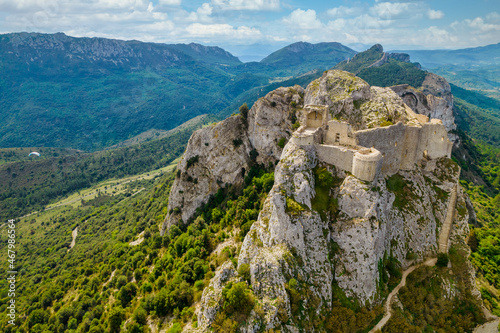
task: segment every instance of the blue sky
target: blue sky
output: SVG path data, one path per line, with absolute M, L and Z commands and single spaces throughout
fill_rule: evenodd
M 283 0 L 209 0 L 203 1 L 165 0 L 0 0 L 0 33 L 25 31 L 48 32 L 63 32 L 73 36 L 102 37 L 171 43 L 181 43 L 196 42 L 204 44 L 221 46 L 236 54 L 265 54 L 272 50 L 297 41 L 305 41 L 313 43 L 334 41 L 349 45 L 381 43 L 387 49 L 416 49 L 461 48 L 479 46 L 500 42 L 500 0 L 470 0 L 332 1 Z

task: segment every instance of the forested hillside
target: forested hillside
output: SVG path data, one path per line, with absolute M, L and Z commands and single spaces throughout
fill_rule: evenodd
M 209 47 L 197 44 L 161 44 L 114 40 L 101 38 L 74 38 L 62 34 L 14 33 L 0 35 L 0 106 L 3 111 L 0 117 L 0 147 L 62 147 L 86 150 L 98 150 L 128 139 L 150 129 L 169 130 L 201 114 L 221 114 L 225 117 L 236 110 L 242 99 L 249 104 L 258 98 L 260 92 L 272 90 L 270 84 L 285 80 L 291 80 L 315 69 L 324 70 L 353 55 L 354 51 L 337 43 L 306 44 L 316 52 L 295 52 L 302 65 L 291 65 L 287 57 L 274 56 L 267 60 L 257 63 L 244 64 L 229 53 L 217 47 Z M 304 81 L 298 78 L 296 82 Z

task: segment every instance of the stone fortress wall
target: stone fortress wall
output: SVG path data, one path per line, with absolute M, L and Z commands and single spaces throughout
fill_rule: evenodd
M 418 125 L 410 125 L 400 122 L 394 125 L 354 131 L 348 123 L 329 119 L 329 114 L 326 107 L 318 106 L 306 106 L 304 109 L 306 124 L 302 126 L 293 134 L 292 139 L 297 145 L 314 145 L 319 160 L 351 173 L 356 177 L 365 181 L 375 181 L 379 174 L 390 175 L 402 170 L 409 170 L 422 160 L 444 157 L 450 157 L 453 144 L 449 141 L 446 129 L 440 120 L 436 119 L 429 121 L 427 117 L 420 115 L 414 119 L 419 119 Z

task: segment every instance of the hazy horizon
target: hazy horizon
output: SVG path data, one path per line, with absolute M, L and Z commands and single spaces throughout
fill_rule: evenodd
M 355 2 L 338 1 L 272 0 L 223 0 L 199 1 L 167 0 L 94 0 L 90 1 L 78 0 L 70 2 L 57 0 L 49 4 L 39 0 L 10 1 L 0 0 L 0 33 L 25 31 L 30 32 L 51 33 L 62 32 L 73 37 L 97 37 L 165 43 L 197 43 L 222 47 L 237 56 L 248 56 L 261 57 L 292 43 L 302 41 L 311 43 L 326 42 L 339 42 L 358 51 L 377 43 L 382 44 L 386 50 L 397 49 L 415 50 L 420 49 L 458 49 L 496 44 L 500 41 L 500 3 L 489 0 L 482 0 L 477 2 L 438 0 L 407 1 L 373 1 L 363 0 Z

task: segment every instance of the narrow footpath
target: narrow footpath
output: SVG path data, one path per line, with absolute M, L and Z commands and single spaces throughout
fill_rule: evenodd
M 403 273 L 401 281 L 392 291 L 387 298 L 384 307 L 384 316 L 369 333 L 374 333 L 383 328 L 390 318 L 392 314 L 392 303 L 394 298 L 402 287 L 406 285 L 406 279 L 409 274 L 419 267 L 424 266 L 433 266 L 437 263 L 437 258 L 431 258 L 419 264 L 414 265 L 405 270 Z M 451 228 L 455 213 L 455 208 L 457 197 L 458 184 L 456 184 L 451 192 L 451 196 L 448 202 L 447 213 L 438 239 L 439 249 L 439 253 L 448 253 L 448 245 Z
M 418 264 L 410 267 L 403 272 L 401 281 L 392 291 L 387 298 L 384 307 L 385 316 L 378 322 L 376 326 L 369 331 L 369 333 L 374 333 L 382 329 L 387 322 L 390 318 L 392 314 L 392 303 L 394 298 L 397 294 L 399 292 L 400 288 L 406 285 L 406 277 L 416 269 L 424 265 L 427 266 L 433 266 L 437 263 L 437 258 L 431 258 L 423 262 Z
M 78 227 L 76 227 L 72 232 L 72 241 L 69 247 L 68 251 L 74 247 L 76 243 L 76 238 L 78 234 Z

